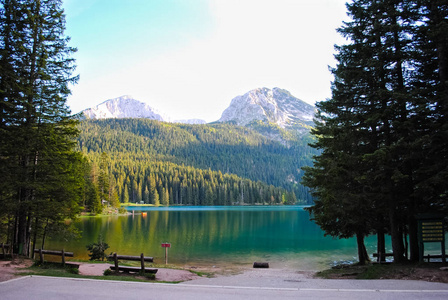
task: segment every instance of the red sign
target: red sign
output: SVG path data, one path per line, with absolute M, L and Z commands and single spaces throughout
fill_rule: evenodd
M 165 248 L 170 248 L 171 246 L 171 244 L 169 243 L 162 243 L 161 246 Z

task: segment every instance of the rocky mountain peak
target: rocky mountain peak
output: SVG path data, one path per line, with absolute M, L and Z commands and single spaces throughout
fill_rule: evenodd
M 145 118 L 159 121 L 176 123 L 197 124 L 205 124 L 206 122 L 198 119 L 184 120 L 175 120 L 173 121 L 168 117 L 147 104 L 137 100 L 129 95 L 119 97 L 107 100 L 96 106 L 82 111 L 85 118 L 90 119 L 122 118 Z
M 283 128 L 293 126 L 299 123 L 312 124 L 315 109 L 314 107 L 291 95 L 288 91 L 278 88 L 268 89 L 270 88 L 259 88 L 250 91 L 246 94 L 235 97 L 231 102 L 230 106 L 223 112 L 219 122 L 233 122 L 239 125 L 244 126 L 256 121 L 260 121 L 274 123 Z
M 161 113 L 158 112 L 147 104 L 134 99 L 132 96 L 127 95 L 116 98 L 107 100 L 100 104 L 94 107 L 87 109 L 82 112 L 86 118 L 93 119 L 118 118 L 147 118 L 155 120 L 163 121 L 164 119 Z

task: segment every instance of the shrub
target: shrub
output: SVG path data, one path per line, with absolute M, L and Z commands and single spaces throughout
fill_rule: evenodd
M 104 270 L 104 271 L 103 275 L 106 276 L 111 275 L 112 274 L 112 270 L 111 269 L 108 269 Z
M 97 243 L 93 243 L 86 246 L 87 250 L 91 251 L 90 252 L 89 254 L 90 260 L 99 260 L 103 261 L 106 257 L 105 251 L 109 248 L 109 246 L 103 239 L 101 233 L 98 237 L 98 239 Z

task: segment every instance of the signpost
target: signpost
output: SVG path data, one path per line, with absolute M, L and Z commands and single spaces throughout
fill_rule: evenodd
M 433 242 L 441 243 L 442 260 L 445 264 L 446 260 L 445 251 L 445 239 L 444 224 L 444 220 L 443 216 L 435 215 L 418 215 L 419 243 L 419 249 L 420 251 L 419 256 L 419 260 L 423 262 L 424 250 L 424 243 Z
M 171 244 L 169 243 L 162 243 L 161 245 L 164 249 L 165 247 L 165 264 L 169 263 L 168 262 L 168 248 L 172 247 L 171 246 Z

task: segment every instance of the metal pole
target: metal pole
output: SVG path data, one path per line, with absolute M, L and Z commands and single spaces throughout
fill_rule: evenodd
M 165 264 L 169 263 L 168 262 L 168 247 L 165 247 Z

